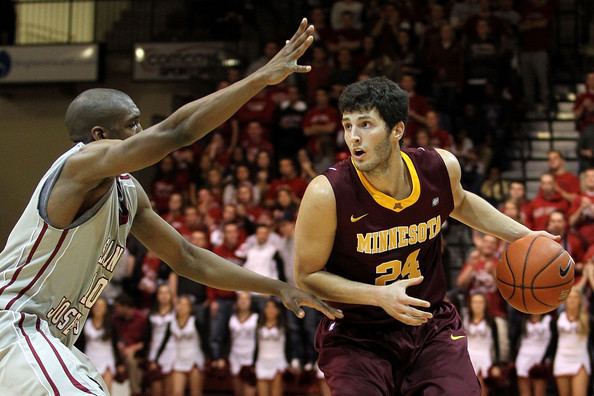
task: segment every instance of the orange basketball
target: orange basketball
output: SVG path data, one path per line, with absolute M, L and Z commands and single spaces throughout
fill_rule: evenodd
M 498 289 L 504 298 L 516 309 L 522 312 L 534 314 L 541 314 L 554 310 L 566 299 L 574 282 L 574 262 L 570 255 L 562 248 L 560 244 L 544 236 L 526 236 L 510 244 L 497 266 L 496 279 Z

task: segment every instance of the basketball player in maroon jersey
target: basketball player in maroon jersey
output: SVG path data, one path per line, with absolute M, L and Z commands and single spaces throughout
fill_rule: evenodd
M 319 352 L 319 364 L 334 395 L 347 396 L 429 395 L 450 396 L 479 395 L 481 391 L 467 352 L 467 344 L 461 321 L 453 305 L 445 301 L 446 283 L 442 262 L 440 230 L 450 216 L 478 230 L 511 242 L 533 232 L 500 212 L 478 196 L 463 190 L 460 183 L 461 169 L 454 155 L 444 150 L 400 148 L 408 112 L 408 98 L 403 90 L 387 78 L 374 78 L 347 86 L 339 101 L 346 141 L 352 157 L 333 166 L 310 183 L 301 204 L 296 227 L 296 279 L 300 286 L 342 307 L 344 318 L 336 321 L 322 319 L 315 342 Z M 552 235 L 542 231 L 535 233 L 555 239 Z

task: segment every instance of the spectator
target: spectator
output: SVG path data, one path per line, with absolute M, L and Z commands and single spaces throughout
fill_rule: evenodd
M 396 58 L 400 66 L 400 70 L 401 74 L 409 74 L 417 76 L 421 74 L 421 58 L 415 44 L 412 40 L 410 32 L 405 29 L 400 29 L 398 33 L 397 40 Z
M 297 200 L 299 203 L 305 192 L 307 186 L 307 182 L 299 176 L 294 160 L 291 158 L 281 158 L 279 161 L 279 171 L 280 177 L 272 181 L 266 198 L 271 207 L 280 189 L 284 187 L 289 189 Z
M 246 135 L 242 144 L 246 154 L 248 162 L 254 162 L 257 156 L 260 151 L 265 151 L 272 153 L 274 149 L 271 143 L 266 139 L 264 129 L 261 123 L 257 121 L 250 121 L 246 128 Z
M 515 31 L 521 19 L 521 15 L 513 7 L 513 0 L 500 0 L 498 3 L 498 8 L 494 11 L 493 15 L 506 23 L 510 27 Z
M 266 90 L 262 90 L 237 111 L 236 116 L 242 128 L 252 122 L 257 122 L 262 126 L 268 128 L 273 126 L 276 104 L 267 94 Z
M 155 176 L 153 181 L 151 190 L 152 192 L 152 198 L 155 204 L 155 209 L 158 213 L 162 214 L 166 212 L 168 208 L 169 200 L 171 194 L 178 189 L 176 177 L 176 168 L 175 161 L 170 154 L 159 162 Z
M 522 219 L 522 223 L 526 222 L 527 213 L 529 209 L 530 205 L 529 201 L 526 198 L 526 188 L 524 182 L 517 180 L 511 180 L 509 186 L 508 199 L 517 204 L 520 210 L 520 214 Z
M 282 322 L 281 309 L 280 304 L 270 297 L 265 303 L 263 311 L 261 315 L 257 331 L 258 352 L 256 362 L 256 371 L 258 394 L 260 396 L 281 396 L 283 392 L 282 374 L 287 367 L 285 355 L 285 330 Z
M 371 34 L 376 41 L 377 47 L 379 51 L 389 57 L 395 57 L 395 52 L 394 44 L 397 40 L 398 32 L 401 27 L 405 27 L 401 19 L 400 13 L 393 3 L 386 3 L 383 7 L 378 19 L 371 31 Z
M 498 260 L 497 254 L 499 249 L 499 242 L 495 237 L 488 235 L 483 235 L 477 242 L 476 250 L 472 251 L 460 271 L 457 281 L 457 286 L 468 291 L 469 296 L 478 293 L 484 295 L 487 300 L 488 304 L 489 313 L 491 317 L 496 317 L 505 318 L 507 314 L 507 309 L 504 301 L 496 287 L 495 280 L 495 272 Z
M 452 7 L 450 14 L 450 22 L 453 27 L 457 29 L 461 29 L 465 26 L 468 19 L 470 17 L 477 14 L 480 10 L 480 5 L 478 4 L 478 0 L 457 0 Z
M 539 100 L 540 104 L 537 110 L 545 110 L 548 106 L 549 96 L 548 73 L 549 59 L 548 52 L 551 48 L 552 37 L 553 11 L 552 7 L 548 0 L 528 0 L 521 12 L 521 19 L 519 24 L 520 38 L 520 54 L 521 74 L 524 90 L 525 100 L 529 110 L 533 110 L 536 103 L 535 87 L 538 83 L 539 93 Z
M 258 314 L 251 311 L 251 295 L 247 292 L 238 292 L 235 307 L 235 312 L 231 317 L 229 323 L 229 328 L 231 336 L 231 344 L 229 356 L 229 361 L 230 371 L 233 378 L 234 396 L 244 396 L 255 395 L 256 390 L 254 386 L 243 378 L 241 373 L 246 371 L 255 364 L 254 359 L 256 348 L 256 333 L 258 325 Z
M 307 82 L 307 99 L 310 104 L 317 100 L 317 93 L 319 89 L 324 89 L 324 87 L 328 86 L 330 82 L 330 76 L 333 69 L 329 62 L 327 52 L 325 48 L 321 46 L 315 46 L 312 51 L 312 59 L 311 63 L 312 69 L 306 76 Z
M 304 133 L 308 140 L 308 148 L 315 158 L 314 162 L 319 164 L 328 159 L 329 156 L 333 156 L 336 134 L 338 128 L 340 124 L 340 118 L 337 109 L 330 105 L 328 91 L 319 87 L 316 92 L 315 106 L 307 111 L 303 125 Z
M 142 375 L 137 354 L 144 346 L 143 342 L 147 321 L 146 314 L 140 310 L 135 308 L 132 300 L 129 296 L 122 294 L 116 299 L 113 323 L 114 332 L 120 337 L 117 345 L 118 351 L 125 363 L 128 374 L 130 389 L 132 396 L 136 396 L 141 394 Z
M 540 187 L 537 195 L 530 203 L 526 211 L 526 225 L 533 230 L 544 230 L 547 224 L 549 215 L 556 210 L 558 210 L 565 214 L 567 214 L 569 210 L 569 202 L 562 197 L 556 190 L 555 187 L 554 176 L 549 173 L 545 173 L 540 178 Z
M 85 345 L 83 349 L 86 355 L 101 375 L 107 386 L 108 391 L 112 391 L 112 385 L 115 375 L 124 368 L 120 366 L 120 357 L 117 350 L 117 334 L 114 333 L 112 321 L 106 299 L 99 297 L 91 309 L 89 320 L 85 324 L 83 333 Z M 118 364 L 117 370 L 116 363 Z
M 594 165 L 594 71 L 587 74 L 585 83 L 586 87 L 585 92 L 579 94 L 575 101 L 573 110 L 580 134 L 578 145 L 578 155 L 580 162 L 580 171 Z
M 427 48 L 436 45 L 440 40 L 440 33 L 441 27 L 447 24 L 447 20 L 445 18 L 445 13 L 444 6 L 440 4 L 434 3 L 430 5 L 430 8 L 427 21 L 424 28 L 423 36 L 424 46 Z
M 417 94 L 415 90 L 416 82 L 415 78 L 411 75 L 403 75 L 400 81 L 400 87 L 408 93 L 409 99 L 409 117 L 406 129 L 408 135 L 413 140 L 418 128 L 427 124 L 426 114 L 430 109 L 427 99 L 423 96 Z
M 183 222 L 185 227 L 190 234 L 195 231 L 197 231 L 203 227 L 203 225 L 200 216 L 199 216 L 197 208 L 192 206 L 187 206 L 184 210 Z
M 451 136 L 449 132 L 441 128 L 440 121 L 440 117 L 438 113 L 434 111 L 428 111 L 426 114 L 427 130 L 431 141 L 433 146 L 446 149 L 452 145 L 452 140 Z
M 310 18 L 311 22 L 315 27 L 314 33 L 315 42 L 325 43 L 331 40 L 334 33 L 332 27 L 328 26 L 326 15 L 324 9 L 317 7 L 313 7 L 310 12 Z
M 357 71 L 353 65 L 353 61 L 350 49 L 339 49 L 337 56 L 337 65 L 331 74 L 330 79 L 330 84 L 333 86 L 339 85 L 341 91 L 348 85 L 356 81 L 358 75 Z
M 497 207 L 503 202 L 508 194 L 509 187 L 509 183 L 502 178 L 500 169 L 496 167 L 491 167 L 487 177 L 484 181 L 481 186 L 481 196 L 494 206 Z
M 571 202 L 577 197 L 580 192 L 580 182 L 578 177 L 574 174 L 566 169 L 565 159 L 560 151 L 552 150 L 548 154 L 548 158 L 549 172 L 554 176 L 555 182 L 555 190 L 565 199 Z
M 564 249 L 569 253 L 576 263 L 576 270 L 581 272 L 582 267 L 583 269 L 582 259 L 584 255 L 584 243 L 581 237 L 569 229 L 566 218 L 566 214 L 560 211 L 553 211 L 549 216 L 549 218 L 546 230 L 553 235 L 561 236 L 561 240 L 560 242 Z
M 294 195 L 291 189 L 287 187 L 281 187 L 278 191 L 273 213 L 275 220 L 279 221 L 285 219 L 292 220 L 296 218 L 298 207 L 298 199 Z
M 263 51 L 263 55 L 259 58 L 250 64 L 246 70 L 245 75 L 249 75 L 253 73 L 271 60 L 276 54 L 280 50 L 279 46 L 276 42 L 272 41 L 268 41 L 264 46 Z
M 513 200 L 509 199 L 503 203 L 500 209 L 502 213 L 516 221 L 522 224 L 524 223 L 524 221 L 521 215 L 520 207 Z
M 236 253 L 239 257 L 245 258 L 244 268 L 255 272 L 261 275 L 274 279 L 286 280 L 283 261 L 279 253 L 277 245 L 271 241 L 270 236 L 271 231 L 268 225 L 260 224 L 256 227 L 255 238 L 255 243 L 249 243 L 249 239 Z M 252 299 L 257 312 L 262 313 L 266 301 L 266 297 L 259 295 L 253 295 Z
M 440 147 L 435 145 L 436 141 L 431 139 L 429 133 L 425 127 L 422 127 L 417 130 L 415 138 L 415 141 L 413 145 L 415 147 L 421 147 L 425 148 Z M 408 142 L 407 145 L 409 145 Z
M 203 380 L 202 371 L 204 367 L 204 355 L 202 351 L 201 344 L 200 335 L 198 331 L 199 326 L 195 318 L 192 314 L 192 304 L 191 297 L 182 295 L 178 297 L 176 305 L 176 315 L 170 326 L 170 334 L 175 346 L 176 354 L 176 358 L 173 367 L 172 381 L 173 383 L 173 396 L 184 396 L 187 387 L 191 396 L 202 396 Z
M 243 218 L 243 221 L 249 223 L 245 225 L 246 227 L 246 231 L 250 231 L 250 223 L 256 223 L 258 219 L 264 212 L 263 208 L 256 204 L 253 194 L 253 186 L 248 183 L 244 183 L 239 186 L 237 196 L 237 202 L 238 215 Z
M 569 294 L 565 303 L 565 311 L 560 314 L 556 324 L 558 339 L 555 346 L 555 355 L 553 369 L 559 395 L 585 395 L 587 391 L 589 378 L 591 370 L 591 365 L 588 351 L 589 321 L 587 312 L 582 302 L 583 297 L 581 292 L 574 287 Z
M 484 88 L 488 82 L 497 83 L 499 76 L 500 64 L 501 60 L 498 50 L 498 42 L 491 34 L 489 22 L 485 19 L 478 19 L 475 26 L 475 30 L 469 38 L 466 46 L 464 70 L 467 87 L 471 90 L 469 95 L 479 95 L 479 99 L 484 93 Z
M 489 313 L 487 299 L 485 295 L 480 293 L 472 293 L 469 299 L 469 312 L 468 319 L 465 326 L 468 339 L 468 350 L 473 367 L 478 378 L 481 383 L 481 388 L 486 390 L 485 380 L 490 374 L 491 369 L 494 363 L 499 362 L 500 356 L 497 327 Z M 482 392 L 484 396 L 488 395 L 488 391 Z
M 440 40 L 426 49 L 425 56 L 427 60 L 427 65 L 431 72 L 433 79 L 433 96 L 435 97 L 437 106 L 441 110 L 452 112 L 454 106 L 456 95 L 460 92 L 464 78 L 463 61 L 463 50 L 459 43 L 455 40 L 455 33 L 451 25 L 445 24 L 440 28 Z
M 352 51 L 358 50 L 361 46 L 361 42 L 363 37 L 361 30 L 354 25 L 354 15 L 348 11 L 344 11 L 341 15 L 341 27 L 335 30 L 333 37 L 327 44 L 332 52 L 336 52 L 345 49 Z
M 551 327 L 552 317 L 549 315 L 529 315 L 522 320 L 521 337 L 515 365 L 518 377 L 518 387 L 520 396 L 546 396 L 547 382 L 546 377 L 534 376 L 534 370 L 541 367 L 546 357 L 546 352 L 552 337 Z
M 169 198 L 168 209 L 166 213 L 162 216 L 164 219 L 166 221 L 182 235 L 188 235 L 189 231 L 185 224 L 184 207 L 183 196 L 179 193 L 172 193 Z
M 461 130 L 456 134 L 454 135 L 452 143 L 449 147 L 448 150 L 455 155 L 462 165 L 466 161 L 474 147 L 472 140 L 468 138 L 466 130 Z
M 147 341 L 149 346 L 147 359 L 148 361 L 148 370 L 147 375 L 150 388 L 151 396 L 164 396 L 169 395 L 173 392 L 171 375 L 176 357 L 175 344 L 170 340 L 164 344 L 164 340 L 175 315 L 174 310 L 173 292 L 168 284 L 161 284 L 157 290 L 155 304 L 149 316 Z
M 586 241 L 588 245 L 594 245 L 594 168 L 589 168 L 583 174 L 583 188 L 582 193 L 575 198 L 569 212 L 570 215 L 569 220 L 570 226 L 576 230 L 582 238 Z
M 272 139 L 273 146 L 277 155 L 281 156 L 290 155 L 305 145 L 305 138 L 302 128 L 303 121 L 307 110 L 307 106 L 305 102 L 301 100 L 298 86 L 292 85 L 287 88 L 287 100 L 281 102 L 277 109 L 276 120 L 276 127 Z
M 244 163 L 239 163 L 235 168 L 232 179 L 231 181 L 227 183 L 223 191 L 223 203 L 224 205 L 237 203 L 237 191 L 240 184 L 246 183 L 251 184 L 252 175 L 251 177 L 250 167 Z M 256 191 L 254 187 L 254 194 Z
M 361 18 L 363 10 L 363 5 L 361 2 L 354 0 L 339 0 L 333 4 L 331 11 L 331 25 L 334 30 L 339 30 L 345 28 L 345 23 L 344 16 L 345 12 L 351 15 L 352 22 L 352 26 L 357 29 L 361 29 L 362 25 L 361 22 Z
M 211 288 L 207 288 L 208 298 L 210 305 L 210 336 L 209 341 L 213 365 L 218 368 L 222 368 L 224 365 L 225 347 L 228 340 L 228 323 L 233 311 L 233 307 L 236 297 L 235 292 Z M 238 225 L 234 223 L 226 223 L 223 229 L 223 243 L 212 251 L 218 255 L 241 266 L 243 260 L 235 254 L 240 245 L 240 231 Z

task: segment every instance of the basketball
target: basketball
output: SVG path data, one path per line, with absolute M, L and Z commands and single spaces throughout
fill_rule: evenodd
M 522 312 L 532 314 L 542 314 L 554 310 L 566 299 L 574 282 L 574 261 L 565 249 L 558 243 L 544 236 L 526 236 L 510 244 L 497 266 L 496 281 L 498 289 L 504 298 L 516 309 Z

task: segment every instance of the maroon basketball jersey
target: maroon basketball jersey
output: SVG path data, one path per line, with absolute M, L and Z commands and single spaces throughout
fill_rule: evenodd
M 441 228 L 453 209 L 453 198 L 446 166 L 438 152 L 432 149 L 415 148 L 402 150 L 402 156 L 411 176 L 412 192 L 406 199 L 397 200 L 375 189 L 355 167 L 349 158 L 331 167 L 324 173 L 333 188 L 336 201 L 337 229 L 333 249 L 326 266 L 327 271 L 353 281 L 376 285 L 389 285 L 397 280 L 425 276 L 421 285 L 407 288 L 407 294 L 426 300 L 432 304 L 442 301 L 446 292 L 446 281 L 442 261 Z M 351 322 L 381 323 L 394 320 L 381 308 L 363 305 L 337 304 L 345 313 L 345 320 Z

